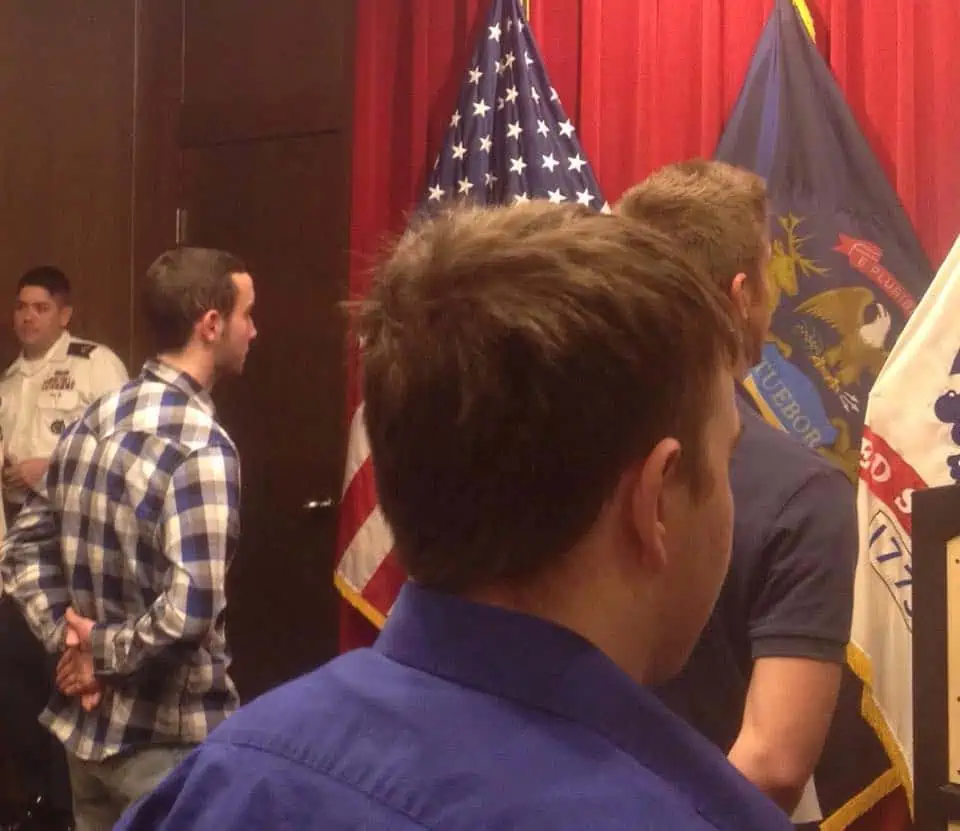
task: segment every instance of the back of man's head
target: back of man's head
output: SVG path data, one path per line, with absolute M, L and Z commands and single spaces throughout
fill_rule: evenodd
M 725 293 L 729 293 L 733 279 L 742 272 L 753 285 L 764 279 L 761 270 L 765 261 L 768 238 L 768 200 L 764 180 L 750 171 L 719 161 L 693 159 L 664 166 L 624 193 L 615 208 L 617 213 L 657 228 L 678 245 Z
M 588 533 L 626 470 L 667 436 L 679 436 L 684 448 L 678 464 L 694 489 L 703 487 L 702 438 L 719 369 L 736 359 L 738 346 L 724 297 L 660 234 L 631 221 L 575 208 L 536 203 L 509 208 L 453 210 L 409 230 L 379 270 L 373 289 L 357 314 L 363 354 L 365 413 L 381 507 L 393 531 L 399 557 L 410 575 L 422 585 L 455 593 L 526 581 L 552 569 Z
M 68 278 L 62 270 L 53 266 L 46 265 L 32 268 L 25 272 L 20 278 L 17 285 L 18 294 L 24 287 L 35 287 L 45 289 L 60 306 L 69 306 L 71 301 L 71 286 Z
M 232 276 L 248 271 L 240 259 L 226 251 L 195 247 L 180 247 L 166 252 L 156 259 L 147 272 L 144 293 L 144 312 L 159 352 L 177 352 L 185 348 L 190 341 L 197 323 L 208 311 L 216 311 L 224 318 L 228 318 L 234 307 L 237 296 L 237 288 Z

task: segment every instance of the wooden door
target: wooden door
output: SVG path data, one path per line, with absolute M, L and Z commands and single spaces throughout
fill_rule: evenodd
M 332 584 L 337 507 L 344 457 L 345 322 L 339 304 L 347 294 L 347 268 L 354 0 L 183 0 L 182 13 L 182 80 L 179 126 L 183 242 L 228 249 L 243 258 L 254 277 L 257 298 L 254 315 L 259 332 L 242 378 L 227 380 L 214 391 L 220 417 L 240 448 L 243 472 L 242 547 L 228 577 L 228 628 L 235 659 L 233 674 L 246 700 L 333 657 L 336 649 L 336 600 Z
M 344 320 L 340 304 L 345 297 L 346 175 L 345 150 L 341 133 L 327 133 L 301 137 L 268 139 L 185 150 L 186 238 L 190 244 L 224 248 L 242 257 L 254 277 L 256 296 L 254 318 L 258 331 L 242 378 L 226 379 L 214 391 L 219 417 L 241 450 L 243 484 L 241 550 L 229 573 L 229 633 L 235 658 L 234 676 L 245 699 L 322 663 L 336 652 L 335 599 L 331 581 L 335 543 L 336 505 L 343 470 Z

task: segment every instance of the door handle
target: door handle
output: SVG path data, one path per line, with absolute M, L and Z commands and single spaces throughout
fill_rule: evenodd
M 304 503 L 303 508 L 306 513 L 313 515 L 330 509 L 334 506 L 334 502 L 332 498 L 326 497 L 328 498 L 316 499 L 311 499 Z

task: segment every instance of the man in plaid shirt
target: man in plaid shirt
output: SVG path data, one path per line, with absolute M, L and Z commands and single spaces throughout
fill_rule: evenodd
M 63 652 L 57 670 L 57 691 L 40 719 L 67 748 L 77 830 L 111 829 L 126 807 L 157 784 L 172 767 L 237 707 L 237 693 L 228 673 L 230 660 L 225 635 L 225 574 L 239 538 L 240 461 L 236 447 L 215 419 L 210 391 L 218 376 L 241 372 L 255 329 L 251 315 L 254 298 L 253 282 L 244 265 L 229 253 L 186 247 L 161 256 L 148 270 L 145 308 L 160 349 L 158 357 L 146 363 L 139 378 L 97 401 L 64 433 L 52 457 L 44 488 L 29 498 L 0 550 L 0 569 L 4 590 L 16 600 L 33 632 L 51 653 Z

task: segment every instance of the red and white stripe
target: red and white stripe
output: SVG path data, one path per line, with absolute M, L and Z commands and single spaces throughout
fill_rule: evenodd
M 393 537 L 379 507 L 375 486 L 371 452 L 363 420 L 364 406 L 362 402 L 356 409 L 351 420 L 348 442 L 344 484 L 341 502 L 338 549 L 340 553 L 335 574 L 335 583 L 340 593 L 375 625 L 382 626 L 406 578 L 393 553 Z

